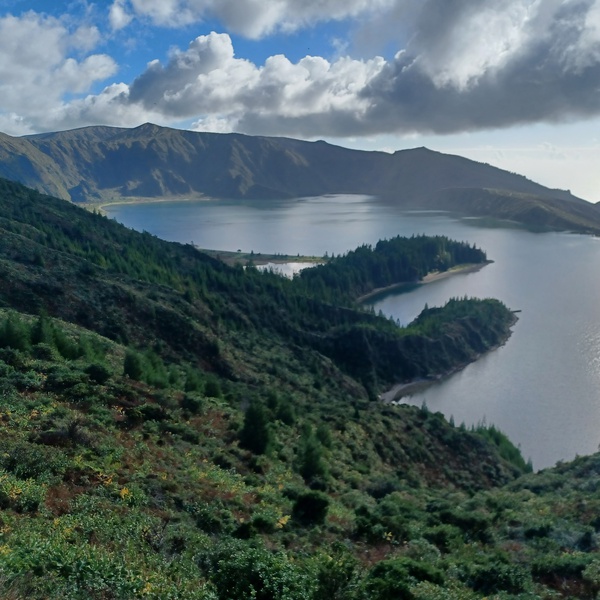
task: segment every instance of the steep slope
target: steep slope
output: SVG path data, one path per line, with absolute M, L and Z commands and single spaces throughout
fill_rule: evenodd
M 232 379 L 248 381 L 264 379 L 264 357 L 270 354 L 273 347 L 293 344 L 297 351 L 320 364 L 324 355 L 337 361 L 336 368 L 352 378 L 353 384 L 374 397 L 382 388 L 410 378 L 447 371 L 474 358 L 506 337 L 514 315 L 499 302 L 477 301 L 459 316 L 449 304 L 441 316 L 437 335 L 429 336 L 426 331 L 402 329 L 353 305 L 333 284 L 329 293 L 321 284 L 309 289 L 299 282 L 251 269 L 231 268 L 189 246 L 164 242 L 148 234 L 137 234 L 110 220 L 58 199 L 43 196 L 15 183 L 0 180 L 0 283 L 5 304 L 34 314 L 44 309 L 48 314 L 82 325 L 110 338 L 141 346 L 148 343 L 159 348 L 165 357 L 188 360 Z M 414 279 L 439 266 L 439 254 L 450 256 L 456 243 L 444 238 L 416 238 L 406 241 L 410 248 L 400 256 Z M 351 359 L 343 341 L 349 337 L 369 341 L 353 346 Z M 385 363 L 376 358 L 381 345 L 389 347 Z M 358 362 L 365 367 L 359 373 L 348 365 Z M 360 270 L 354 276 L 366 280 Z M 486 256 L 477 250 L 478 261 Z
M 455 206 L 452 199 L 444 202 L 445 192 L 469 188 L 472 199 L 477 190 L 491 189 L 520 195 L 520 204 L 507 217 L 519 221 L 521 212 L 541 203 L 550 213 L 559 210 L 566 218 L 557 219 L 561 227 L 581 229 L 580 217 L 570 218 L 576 207 L 586 206 L 584 219 L 591 230 L 600 226 L 600 210 L 565 191 L 548 189 L 521 176 L 456 156 L 446 155 L 423 148 L 399 151 L 393 154 L 352 150 L 321 142 L 306 142 L 292 139 L 183 131 L 146 124 L 133 129 L 90 127 L 69 131 L 14 138 L 5 135 L 0 138 L 0 175 L 26 184 L 44 192 L 77 202 L 106 201 L 128 198 L 198 197 L 276 199 L 333 193 L 359 193 L 376 195 L 407 207 L 423 207 L 435 197 L 442 208 Z M 471 214 L 485 211 L 486 215 L 497 216 L 496 205 L 483 201 L 461 204 Z
M 468 260 L 478 260 L 476 249 L 434 238 L 380 244 L 373 254 L 364 247 L 303 282 L 304 296 L 313 289 L 307 305 L 293 283 L 252 269 L 230 268 L 186 247 L 138 234 L 100 216 L 10 182 L 0 181 L 0 597 L 17 600 L 246 600 L 378 600 L 594 598 L 600 589 L 599 517 L 600 455 L 588 457 L 535 474 L 519 476 L 529 470 L 516 447 L 493 427 L 458 428 L 425 407 L 391 406 L 368 400 L 349 358 L 363 365 L 370 344 L 391 360 L 396 349 L 379 347 L 378 333 L 397 343 L 396 326 L 357 310 L 349 301 L 337 307 L 332 289 L 364 290 L 361 266 L 365 260 L 388 264 L 396 243 L 406 247 L 407 269 L 416 275 L 431 268 L 430 259 L 448 264 L 453 252 L 468 252 Z M 445 337 L 461 338 L 464 320 L 477 348 L 489 327 L 511 313 L 495 303 L 454 301 L 459 314 L 440 309 L 425 310 L 414 326 L 426 352 L 410 352 L 414 362 L 429 359 Z M 359 334 L 338 345 L 344 356 L 322 354 L 310 340 L 331 340 L 330 320 Z M 327 279 L 335 280 L 326 303 L 317 291 Z M 484 323 L 473 309 L 487 308 Z M 447 330 L 439 314 L 452 320 Z

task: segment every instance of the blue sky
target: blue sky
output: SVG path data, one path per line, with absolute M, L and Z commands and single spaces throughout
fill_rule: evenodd
M 311 140 L 322 139 L 352 148 L 391 151 L 418 146 L 458 154 L 523 174 L 546 185 L 566 189 L 589 200 L 600 202 L 600 0 L 121 0 L 64 2 L 0 0 L 0 132 L 19 135 L 99 124 L 132 127 L 145 122 L 200 131 L 239 132 L 255 135 L 280 135 Z

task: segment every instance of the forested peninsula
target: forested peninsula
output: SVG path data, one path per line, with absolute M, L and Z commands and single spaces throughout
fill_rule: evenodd
M 381 240 L 374 246 L 364 245 L 341 256 L 332 258 L 323 264 L 301 271 L 296 278 L 297 284 L 303 287 L 308 293 L 339 302 L 362 298 L 378 290 L 404 283 L 414 283 L 419 281 L 429 273 L 437 271 L 443 272 L 458 265 L 475 264 L 486 264 L 487 256 L 483 250 L 467 243 L 454 241 L 444 236 L 430 236 L 420 235 L 408 238 L 399 236 L 388 240 Z
M 102 216 L 7 181 L 0 181 L 0 591 L 7 598 L 49 599 L 318 600 L 325 598 L 364 600 L 503 597 L 560 597 L 568 580 L 571 597 L 589 597 L 598 585 L 596 553 L 597 501 L 590 486 L 598 459 L 582 459 L 551 473 L 534 475 L 516 447 L 493 426 L 458 427 L 423 407 L 391 406 L 376 401 L 378 392 L 398 381 L 450 370 L 503 340 L 513 321 L 513 312 L 496 300 L 455 299 L 443 307 L 427 309 L 405 329 L 355 303 L 357 295 L 407 274 L 412 278 L 465 260 L 485 259 L 481 252 L 441 238 L 395 239 L 337 257 L 315 273 L 290 280 L 252 268 L 230 267 L 189 246 L 170 243 L 130 230 Z M 393 270 L 406 254 L 405 271 Z M 380 264 L 378 275 L 360 275 Z M 326 279 L 335 272 L 335 291 Z

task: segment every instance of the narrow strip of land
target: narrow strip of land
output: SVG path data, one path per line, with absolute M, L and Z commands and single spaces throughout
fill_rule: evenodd
M 455 275 L 475 272 L 494 261 L 489 260 L 479 263 L 470 263 L 457 265 L 445 271 L 437 271 L 431 272 L 424 276 L 421 280 L 415 281 L 408 281 L 398 282 L 385 287 L 377 288 L 357 298 L 357 302 L 362 303 L 375 297 L 412 284 L 418 285 L 432 283 L 449 277 Z
M 236 251 L 227 251 L 197 248 L 198 250 L 231 266 L 237 264 L 248 265 L 246 264 L 262 265 L 270 263 L 280 264 L 291 263 L 305 263 L 308 265 L 312 265 L 325 262 L 323 257 L 299 255 L 274 254 Z

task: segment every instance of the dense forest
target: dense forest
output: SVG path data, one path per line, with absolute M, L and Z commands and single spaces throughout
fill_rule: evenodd
M 371 293 L 376 290 L 402 283 L 417 282 L 429 273 L 436 271 L 446 271 L 453 266 L 460 265 L 485 263 L 487 256 L 485 252 L 467 243 L 454 241 L 444 236 L 429 236 L 422 235 L 409 238 L 399 236 L 388 240 L 380 240 L 375 246 L 365 245 L 312 268 L 301 271 L 295 281 L 308 292 L 338 302 L 345 298 L 356 299 Z
M 329 289 L 248 268 L 227 266 L 187 246 L 172 244 L 131 231 L 103 217 L 8 182 L 0 183 L 0 587 L 2 597 L 37 599 L 279 599 L 283 600 L 366 599 L 593 598 L 600 588 L 600 561 L 597 557 L 599 459 L 593 456 L 535 474 L 506 436 L 492 426 L 464 427 L 422 408 L 386 405 L 376 400 L 378 393 L 397 381 L 442 374 L 463 364 L 507 338 L 513 313 L 496 300 L 453 299 L 444 307 L 428 308 L 407 328 L 359 307 L 351 297 L 365 290 L 350 286 L 336 298 Z M 416 250 L 411 272 L 417 277 L 430 266 Z M 434 269 L 450 266 L 437 246 Z M 454 243 L 438 239 L 447 253 Z M 347 256 L 367 255 L 366 248 Z

